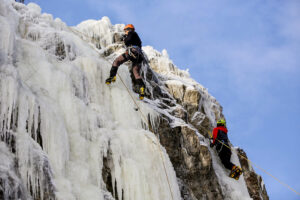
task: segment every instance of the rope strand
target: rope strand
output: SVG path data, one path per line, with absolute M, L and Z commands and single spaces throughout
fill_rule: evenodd
M 154 132 L 151 127 L 149 122 L 142 111 L 141 111 L 140 107 L 132 95 L 130 91 L 126 85 L 125 84 L 120 75 L 118 73 L 118 76 L 120 79 L 122 83 L 126 89 L 133 101 L 137 107 L 139 111 L 140 112 L 142 117 L 147 125 L 148 125 L 150 132 L 151 132 L 156 136 Z M 173 200 L 174 200 L 173 194 L 172 192 L 170 183 L 166 168 L 163 157 L 162 152 L 161 146 L 159 145 L 158 145 L 160 152 L 159 150 L 160 154 L 160 157 L 162 161 L 164 169 L 164 170 L 168 184 L 168 185 L 172 199 Z

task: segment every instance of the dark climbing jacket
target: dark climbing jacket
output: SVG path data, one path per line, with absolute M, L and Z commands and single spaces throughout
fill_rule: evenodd
M 219 142 L 217 141 L 225 142 L 223 143 L 228 144 L 228 138 L 227 133 L 228 131 L 226 127 L 224 126 L 219 126 L 213 129 L 213 144 L 218 144 Z
M 125 36 L 124 40 L 124 44 L 125 42 L 126 47 L 134 46 L 138 46 L 140 48 L 142 47 L 142 43 L 139 36 L 138 35 L 135 31 L 131 31 Z
M 132 61 L 134 63 L 141 63 L 143 60 L 143 53 L 141 49 L 142 42 L 141 41 L 138 35 L 135 31 L 130 31 L 125 37 L 124 42 L 127 48 L 126 52 L 124 55 L 127 59 Z

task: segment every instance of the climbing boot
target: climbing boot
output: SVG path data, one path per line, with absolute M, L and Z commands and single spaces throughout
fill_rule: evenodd
M 110 77 L 106 79 L 105 83 L 108 85 L 112 84 L 111 83 L 116 81 L 116 76 L 112 76 L 114 77 Z
M 116 76 L 118 69 L 118 67 L 116 67 L 112 66 L 110 72 L 109 78 L 107 78 L 105 82 L 107 85 L 111 84 L 111 83 L 116 81 Z
M 142 100 L 144 99 L 145 93 L 145 87 L 143 86 L 142 85 L 139 89 L 139 99 Z
M 136 79 L 136 83 L 138 86 L 139 90 L 138 91 L 140 100 L 143 100 L 145 95 L 145 85 L 142 79 Z
M 237 181 L 242 173 L 242 169 L 241 168 L 237 166 L 233 166 L 230 174 L 229 175 L 230 177 L 236 179 Z

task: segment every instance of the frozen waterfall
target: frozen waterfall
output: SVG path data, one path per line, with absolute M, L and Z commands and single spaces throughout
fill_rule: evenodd
M 222 108 L 203 86 L 192 79 L 187 71 L 178 69 L 170 59 L 166 50 L 159 52 L 150 46 L 142 47 L 148 61 L 141 70 L 147 88 L 145 101 L 139 101 L 130 77 L 131 71 L 127 63 L 119 67 L 117 81 L 109 87 L 104 83 L 109 74 L 112 61 L 125 50 L 120 41 L 124 24 L 112 25 L 108 17 L 97 20 L 87 20 L 74 27 L 69 27 L 58 18 L 54 19 L 51 14 L 41 13 L 41 8 L 32 2 L 25 6 L 12 0 L 0 0 L 0 151 L 0 198 L 6 199 L 61 200 L 149 200 L 244 199 L 251 199 L 243 176 L 238 181 L 231 179 L 214 151 L 208 147 L 209 142 L 207 132 L 215 126 L 215 120 L 223 117 Z M 232 158 L 235 163 L 241 165 L 235 149 Z M 140 105 L 138 111 L 132 98 Z
M 40 14 L 40 8 L 34 4 L 26 6 L 7 0 L 1 0 L 0 9 L 1 67 L 0 78 L 1 125 L 1 139 L 8 143 L 1 142 L 1 168 L 4 172 L 0 176 L 8 174 L 14 180 L 11 190 L 20 189 L 20 199 L 26 199 L 30 196 L 24 190 L 24 185 L 32 190 L 33 198 L 37 197 L 50 199 L 55 192 L 57 199 L 109 199 L 102 176 L 103 161 L 104 157 L 110 167 L 113 189 L 117 192 L 119 199 L 131 200 L 152 199 L 171 199 L 170 189 L 174 199 L 180 199 L 180 194 L 174 170 L 164 149 L 152 133 L 143 129 L 139 113 L 134 110 L 134 105 L 129 95 L 120 81 L 110 87 L 103 84 L 111 65 L 108 61 L 100 57 L 98 53 L 70 30 L 64 23 L 57 19 L 53 20 L 50 14 Z M 132 87 L 127 67 L 121 67 L 119 72 L 128 87 Z M 143 112 L 155 119 L 156 113 L 146 104 L 142 104 Z M 164 164 L 170 183 L 169 187 L 164 169 Z M 20 179 L 16 174 L 15 166 L 20 172 Z M 6 191 L 3 197 L 8 197 L 11 191 Z M 9 153 L 8 144 L 15 154 Z

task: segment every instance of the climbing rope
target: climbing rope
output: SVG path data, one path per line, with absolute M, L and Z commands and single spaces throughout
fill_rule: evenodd
M 122 83 L 125 87 L 127 91 L 132 99 L 134 103 L 137 107 L 139 111 L 141 114 L 141 115 L 146 123 L 147 123 L 149 128 L 152 133 L 153 131 L 146 117 L 141 110 L 140 107 L 132 95 L 130 91 L 123 80 L 122 79 L 120 75 L 118 74 L 117 74 Z
M 265 173 L 270 176 L 278 182 L 289 189 L 290 190 L 294 192 L 295 193 L 300 196 L 300 193 L 298 192 L 290 186 L 279 179 L 270 173 L 266 170 L 254 163 L 249 159 L 245 156 L 238 152 L 237 153 L 237 154 L 245 159 L 249 162 L 254 166 L 259 169 Z M 217 139 L 215 139 L 229 149 L 231 150 L 231 147 L 221 141 Z M 213 138 L 211 132 L 208 131 L 209 134 L 211 138 Z
M 130 91 L 124 82 L 119 74 L 118 75 L 118 76 L 132 99 L 134 103 L 137 107 L 141 115 L 145 122 L 148 126 L 151 133 L 152 132 L 155 136 L 155 134 L 152 128 L 151 127 L 149 122 L 144 114 L 141 110 L 140 107 L 133 96 L 132 95 Z M 160 154 L 160 157 L 162 161 L 164 169 L 164 170 L 168 184 L 168 185 L 172 199 L 173 200 L 174 200 L 173 194 L 172 192 L 170 183 L 166 168 L 164 161 L 166 161 L 163 158 L 161 146 L 159 145 L 158 145 L 160 152 L 159 150 Z

